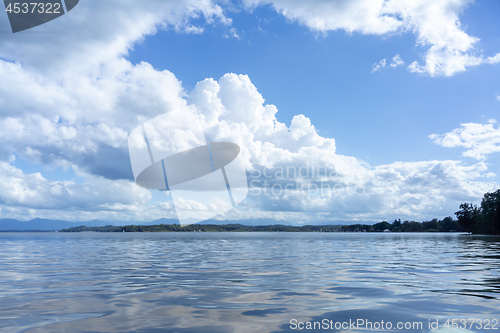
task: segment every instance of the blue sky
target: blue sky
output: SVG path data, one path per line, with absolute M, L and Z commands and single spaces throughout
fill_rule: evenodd
M 313 194 L 298 190 L 292 193 L 266 194 L 260 180 L 242 204 L 218 217 L 223 219 L 274 218 L 293 223 L 380 221 L 397 218 L 421 220 L 452 215 L 462 201 L 479 202 L 483 193 L 499 188 L 500 116 L 500 21 L 500 3 L 493 1 L 444 0 L 438 3 L 424 0 L 394 1 L 334 1 L 246 0 L 241 2 L 183 1 L 173 2 L 154 1 L 145 9 L 136 1 L 82 2 L 66 15 L 44 25 L 16 34 L 4 33 L 0 45 L 0 72 L 4 80 L 0 86 L 1 172 L 0 218 L 28 219 L 38 217 L 78 220 L 147 221 L 162 217 L 176 217 L 172 202 L 161 192 L 144 190 L 134 184 L 128 157 L 127 136 L 140 123 L 164 113 L 191 105 L 205 118 L 204 130 L 215 138 L 236 142 L 245 149 L 246 166 L 250 176 L 259 171 L 307 165 L 327 168 L 337 175 L 324 181 L 343 188 L 345 192 Z M 298 179 L 272 179 L 276 183 L 297 183 Z M 3 15 L 0 29 L 8 31 L 7 15 Z M 312 184 L 321 180 L 310 177 L 299 182 Z M 352 188 L 363 189 L 363 195 L 348 193 Z

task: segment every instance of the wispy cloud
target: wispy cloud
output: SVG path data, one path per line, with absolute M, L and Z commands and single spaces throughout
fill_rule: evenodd
M 234 28 L 230 28 L 227 33 L 226 33 L 222 36 L 225 38 L 234 38 L 238 40 L 240 40 L 240 37 L 236 29 Z
M 392 59 L 392 63 L 391 61 L 390 66 L 394 68 L 399 67 L 404 65 L 405 63 L 402 59 L 399 54 L 396 54 Z
M 379 71 L 386 67 L 387 62 L 385 58 L 376 63 L 372 66 L 372 73 Z
M 392 68 L 396 68 L 404 65 L 405 64 L 399 54 L 396 54 L 392 59 L 392 61 L 388 65 Z M 372 73 L 379 71 L 380 71 L 388 66 L 386 57 L 372 66 Z
M 206 30 L 202 27 L 194 26 L 193 25 L 189 25 L 185 27 L 184 26 L 183 32 L 191 34 L 201 34 Z

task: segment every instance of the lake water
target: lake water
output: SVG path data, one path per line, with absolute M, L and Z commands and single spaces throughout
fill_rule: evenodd
M 0 332 L 316 332 L 383 332 L 500 332 L 500 239 L 493 237 L 463 236 L 456 234 L 336 233 L 0 233 Z M 447 319 L 455 319 L 455 327 L 445 328 Z

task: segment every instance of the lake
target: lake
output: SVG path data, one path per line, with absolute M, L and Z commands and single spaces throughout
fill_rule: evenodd
M 0 233 L 0 332 L 333 332 L 500 332 L 500 238 L 436 233 L 127 233 Z

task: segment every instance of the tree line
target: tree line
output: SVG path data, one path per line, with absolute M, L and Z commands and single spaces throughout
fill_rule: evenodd
M 301 226 L 279 225 L 266 225 L 252 226 L 237 224 L 216 225 L 214 224 L 195 224 L 184 226 L 177 224 L 143 225 L 137 225 L 115 226 L 111 225 L 96 227 L 79 226 L 60 230 L 62 232 L 163 232 L 360 232 L 364 231 L 369 232 L 382 232 L 386 230 L 394 232 L 436 232 L 463 231 L 456 220 L 452 220 L 450 216 L 441 220 L 433 219 L 432 221 L 424 222 L 407 221 L 395 220 L 392 224 L 385 221 L 371 225 L 367 224 L 356 224 L 347 226 L 333 225 L 309 225 Z
M 464 231 L 475 234 L 485 234 L 496 235 L 500 234 L 500 189 L 497 191 L 485 194 L 479 207 L 470 203 L 464 203 L 459 206 L 459 210 L 455 213 L 459 224 Z
M 340 226 L 336 225 L 327 225 L 323 226 L 313 225 L 298 226 L 282 225 L 266 225 L 252 226 L 237 224 L 216 225 L 214 224 L 193 224 L 185 226 L 182 226 L 178 224 L 161 224 L 157 225 L 135 225 L 117 226 L 109 225 L 101 227 L 94 227 L 80 226 L 59 230 L 62 232 L 81 232 L 85 231 L 90 232 L 334 232 L 339 231 Z
M 454 220 L 450 217 L 446 217 L 442 220 L 434 219 L 430 221 L 419 222 L 413 221 L 407 221 L 401 222 L 401 219 L 396 219 L 391 223 L 384 221 L 372 225 L 368 224 L 357 224 L 346 226 L 342 226 L 341 231 L 344 232 L 381 232 L 385 231 L 396 232 L 448 232 L 463 231 L 457 220 Z

